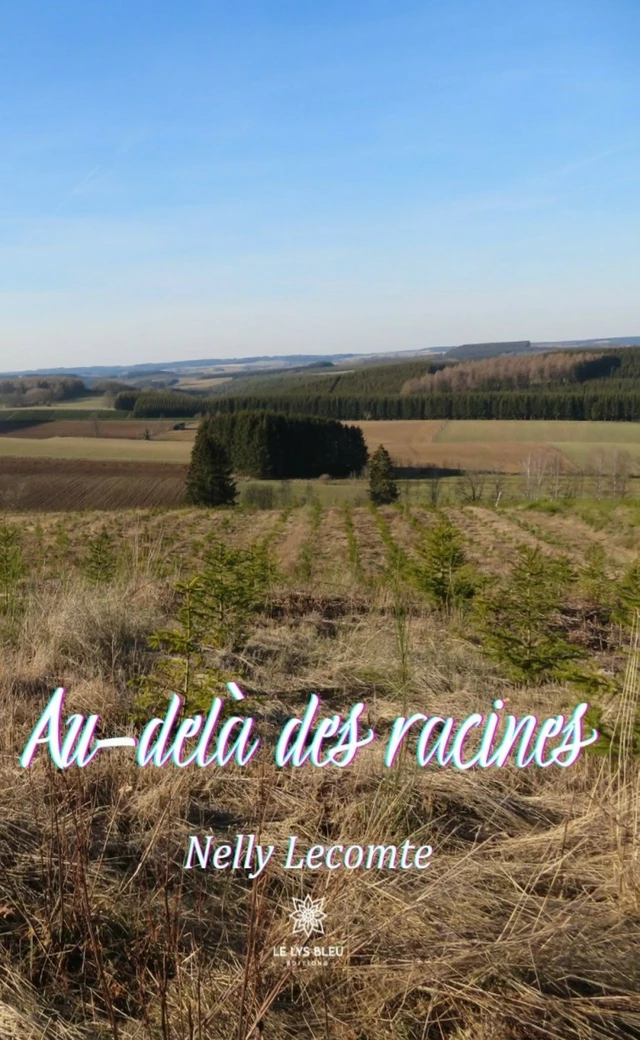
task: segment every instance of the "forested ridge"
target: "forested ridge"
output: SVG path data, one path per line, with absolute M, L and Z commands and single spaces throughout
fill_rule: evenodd
M 533 387 L 558 388 L 568 384 L 579 384 L 599 378 L 610 377 L 620 366 L 620 358 L 613 354 L 597 354 L 593 352 L 571 353 L 552 352 L 535 355 L 511 355 L 473 360 L 450 365 L 409 380 L 402 386 L 402 393 L 408 393 L 483 390 L 521 390 Z
M 392 365 L 372 365 L 347 372 L 282 375 L 234 381 L 230 389 L 205 397 L 171 391 L 149 391 L 119 395 L 115 406 L 132 411 L 139 418 L 167 417 L 174 418 L 210 413 L 265 410 L 294 415 L 312 415 L 343 420 L 387 419 L 536 419 L 640 421 L 640 348 L 626 348 L 593 352 L 551 352 L 540 355 L 514 356 L 471 362 L 454 363 L 415 361 Z

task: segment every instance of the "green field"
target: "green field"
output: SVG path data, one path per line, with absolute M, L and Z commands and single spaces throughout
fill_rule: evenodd
M 631 443 L 623 441 L 613 442 L 580 442 L 576 441 L 566 442 L 558 441 L 551 445 L 580 470 L 588 469 L 596 463 L 600 454 L 606 467 L 607 461 L 612 462 L 616 455 L 623 456 L 627 459 L 633 470 L 636 474 L 640 467 L 640 443 Z
M 60 402 L 60 407 L 73 410 L 113 410 L 113 395 L 103 395 L 92 394 L 67 400 Z
M 502 443 L 533 442 L 552 444 L 558 446 L 559 442 L 566 443 L 582 443 L 594 446 L 601 444 L 640 444 L 640 423 L 628 423 L 537 420 L 450 420 L 445 422 L 442 428 L 434 438 L 435 443 L 485 442 L 498 442 Z

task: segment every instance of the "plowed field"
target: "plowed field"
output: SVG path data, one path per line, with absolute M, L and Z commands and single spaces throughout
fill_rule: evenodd
M 101 509 L 100 510 L 179 505 L 184 499 L 185 466 L 160 463 L 48 459 L 40 458 L 6 458 L 0 458 L 0 508 L 7 510 L 40 510 L 55 511 Z

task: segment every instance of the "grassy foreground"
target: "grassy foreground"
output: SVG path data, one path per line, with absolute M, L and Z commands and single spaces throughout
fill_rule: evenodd
M 583 756 L 571 769 L 421 770 L 409 754 L 385 771 L 377 745 L 346 769 L 276 769 L 268 755 L 241 769 L 138 769 L 127 750 L 100 756 L 84 770 L 54 771 L 42 755 L 24 772 L 17 757 L 46 699 L 58 684 L 68 689 L 68 711 L 99 712 L 108 734 L 131 730 L 139 705 L 139 679 L 155 675 L 168 655 L 150 636 L 175 626 L 180 599 L 174 583 L 201 572 L 210 534 L 229 546 L 262 546 L 274 554 L 267 595 L 237 643 L 232 635 L 203 653 L 210 676 L 241 680 L 268 745 L 282 719 L 301 710 L 313 690 L 329 712 L 346 712 L 355 701 L 367 702 L 367 723 L 384 735 L 396 715 L 484 713 L 498 694 L 515 715 L 569 713 L 579 695 L 559 677 L 531 686 L 488 658 L 468 619 L 438 610 L 408 581 L 408 565 L 437 516 L 428 510 L 322 508 L 315 500 L 303 508 L 238 513 L 178 512 L 20 516 L 19 557 L 6 551 L 2 583 L 0 694 L 3 714 L 0 933 L 0 1036 L 15 1038 L 154 1040 L 301 1040 L 579 1040 L 640 1036 L 640 879 L 638 873 L 638 760 L 629 754 Z M 283 843 L 293 833 L 305 843 L 432 843 L 433 863 L 426 872 L 320 871 L 297 876 L 276 864 L 252 883 L 242 873 L 182 870 L 189 834 L 215 834 L 217 839 L 259 831 L 263 840 Z M 522 541 L 538 547 L 550 561 L 565 553 L 580 571 L 590 545 L 605 544 L 611 582 L 622 576 L 637 551 L 609 509 L 607 534 L 593 517 L 473 508 L 447 510 L 464 539 L 470 562 L 495 581 L 504 578 Z M 620 678 L 630 659 L 628 630 L 602 619 L 598 595 L 574 591 L 562 603 L 562 622 L 593 668 Z M 287 965 L 272 950 L 291 941 L 292 899 L 307 894 L 326 900 L 325 945 L 345 946 L 345 955 L 319 966 Z M 623 694 L 604 703 L 610 728 L 638 694 L 632 674 Z

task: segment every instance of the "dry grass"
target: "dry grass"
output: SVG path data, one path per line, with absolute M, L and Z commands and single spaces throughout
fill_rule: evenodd
M 28 458 L 116 460 L 146 462 L 159 462 L 188 463 L 192 447 L 191 443 L 150 440 L 87 436 L 56 436 L 44 439 L 13 437 L 0 437 L 0 456 Z
M 640 916 L 638 864 L 638 763 L 628 754 L 616 761 L 585 754 L 572 769 L 475 771 L 419 770 L 408 756 L 393 771 L 384 771 L 379 745 L 366 750 L 348 770 L 276 770 L 265 753 L 245 769 L 138 769 L 127 752 L 109 752 L 81 771 L 55 772 L 41 755 L 27 772 L 18 768 L 17 755 L 54 684 L 68 687 L 69 710 L 100 713 L 109 733 L 131 728 L 132 675 L 147 664 L 146 638 L 172 610 L 170 576 L 159 577 L 147 552 L 128 574 L 105 586 L 90 585 L 74 567 L 42 569 L 31 581 L 23 614 L 6 635 L 0 675 L 0 780 L 4 794 L 0 836 L 0 1036 L 9 1040 L 107 1040 L 501 1040 L 582 1040 L 640 1036 Z M 513 687 L 479 654 L 462 629 L 413 603 L 403 636 L 404 659 L 393 619 L 394 593 L 384 584 L 357 585 L 348 566 L 346 540 L 335 512 L 323 517 L 315 586 L 277 588 L 270 615 L 259 619 L 241 654 L 245 682 L 267 746 L 283 718 L 303 707 L 311 690 L 320 693 L 330 713 L 364 699 L 369 723 L 383 737 L 395 716 L 416 710 L 457 716 L 487 709 L 498 691 L 515 714 L 551 715 L 570 708 L 575 696 L 562 685 L 531 689 Z M 189 835 L 214 833 L 217 840 L 253 832 L 282 847 L 291 833 L 306 844 L 411 842 L 434 845 L 433 866 L 420 872 L 284 872 L 281 859 L 252 884 L 242 873 L 182 870 Z M 326 899 L 326 945 L 345 945 L 345 955 L 319 967 L 292 967 L 273 955 L 274 947 L 291 944 L 291 899 L 305 892 Z M 226 532 L 240 542 L 269 535 L 291 569 L 310 528 L 306 520 L 265 515 L 262 528 Z M 354 516 L 358 540 L 370 575 L 380 575 L 385 555 L 368 512 Z M 181 514 L 182 541 L 172 554 L 184 554 L 215 519 L 194 510 Z M 628 730 L 639 688 L 630 671 L 619 720 Z M 388 512 L 393 537 L 410 544 L 399 514 Z M 121 517 L 123 537 L 139 527 L 141 518 Z M 52 517 L 44 537 L 55 537 Z

